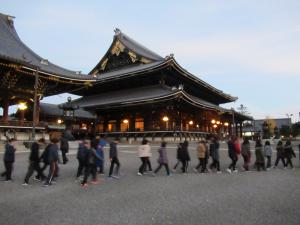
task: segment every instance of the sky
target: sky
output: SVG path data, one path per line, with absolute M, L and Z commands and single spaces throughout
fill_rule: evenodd
M 87 1 L 55 0 L 48 1 L 28 0 L 24 1 L 10 0 L 0 0 L 0 12 L 15 16 L 15 26 L 20 37 L 29 47 L 41 56 L 56 64 L 66 68 L 87 73 L 97 64 L 109 47 L 114 35 L 113 30 L 117 27 L 129 36 L 164 57 L 173 53 L 180 65 L 196 76 L 223 91 L 239 98 L 236 102 L 222 106 L 230 108 L 243 104 L 254 118 L 261 119 L 268 117 L 277 118 L 284 118 L 288 114 L 293 114 L 292 119 L 299 122 L 300 102 L 300 0 L 247 0 L 218 0 L 189 0 L 185 1 L 175 0 L 162 0 L 143 1 L 133 0 L 113 1 L 91 0 Z M 42 102 L 56 103 L 65 102 L 69 95 L 63 94 L 58 96 L 44 98 Z

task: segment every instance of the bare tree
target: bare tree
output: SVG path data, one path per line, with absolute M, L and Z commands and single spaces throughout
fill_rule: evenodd
M 249 113 L 247 107 L 242 104 L 237 108 L 238 112 L 239 112 L 244 115 L 249 115 Z

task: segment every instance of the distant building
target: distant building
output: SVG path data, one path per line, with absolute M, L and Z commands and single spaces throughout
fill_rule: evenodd
M 243 131 L 244 135 L 249 136 L 261 135 L 263 130 L 263 126 L 264 122 L 270 123 L 271 120 L 273 124 L 274 122 L 274 127 L 277 127 L 279 131 L 284 126 L 291 126 L 292 123 L 291 118 L 269 118 L 267 119 L 261 119 L 253 120 L 252 123 L 250 123 L 245 126 L 243 126 Z

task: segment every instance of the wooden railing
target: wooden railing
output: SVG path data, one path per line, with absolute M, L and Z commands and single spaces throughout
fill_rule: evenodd
M 6 122 L 0 121 L 0 128 L 5 128 L 24 129 L 28 129 L 33 127 L 33 122 L 31 121 L 25 121 L 11 120 Z M 38 129 L 45 129 L 45 128 L 47 124 L 43 122 L 41 122 L 37 124 L 34 126 Z

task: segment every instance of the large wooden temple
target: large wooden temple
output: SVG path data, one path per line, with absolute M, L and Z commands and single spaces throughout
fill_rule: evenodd
M 162 57 L 132 39 L 116 28 L 112 44 L 104 56 L 88 75 L 62 68 L 37 55 L 21 41 L 14 27 L 13 17 L 0 13 L 0 103 L 3 109 L 3 114 L 0 128 L 12 127 L 17 128 L 30 127 L 31 123 L 28 118 L 25 127 L 24 113 L 20 112 L 20 120 L 17 124 L 9 121 L 8 112 L 8 107 L 23 102 L 30 104 L 37 103 L 34 121 L 42 130 L 49 122 L 47 115 L 47 107 L 53 122 L 53 111 L 57 112 L 57 118 L 61 117 L 61 112 L 48 105 L 43 112 L 44 121 L 40 121 L 40 100 L 44 97 L 66 92 L 82 96 L 71 103 L 79 107 L 85 116 L 85 111 L 90 112 L 89 116 L 85 117 L 84 123 L 92 128 L 93 132 L 114 136 L 155 137 L 169 136 L 174 137 L 199 137 L 210 133 L 231 134 L 232 132 L 241 133 L 242 121 L 252 119 L 232 110 L 224 109 L 219 105 L 237 100 L 237 98 L 223 92 L 188 72 L 179 65 L 172 55 Z M 35 93 L 39 97 L 34 101 Z M 80 117 L 77 123 L 81 122 Z
M 93 86 L 88 88 L 82 88 L 72 92 L 83 97 L 72 102 L 87 110 L 95 112 L 97 116 L 96 131 L 107 134 L 119 134 L 130 133 L 134 135 L 153 136 L 159 135 L 168 136 L 197 136 L 214 132 L 219 133 L 231 133 L 231 126 L 234 122 L 235 132 L 241 131 L 242 122 L 251 118 L 221 107 L 220 104 L 235 101 L 237 98 L 223 92 L 210 85 L 182 68 L 176 61 L 172 55 L 162 57 L 138 43 L 116 28 L 113 41 L 105 55 L 89 74 L 98 78 Z

